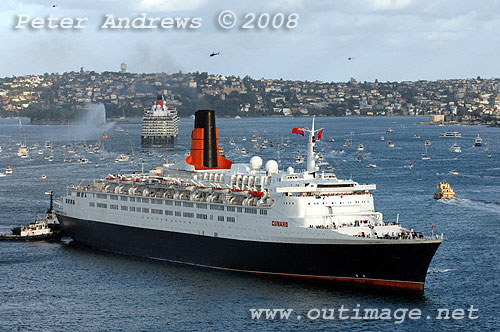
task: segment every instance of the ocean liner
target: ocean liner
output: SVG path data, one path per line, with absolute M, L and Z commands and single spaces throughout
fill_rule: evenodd
M 172 105 L 168 105 L 162 95 L 158 95 L 156 102 L 151 108 L 146 108 L 144 112 L 141 137 L 141 146 L 143 150 L 174 150 L 174 143 L 178 133 L 178 129 L 179 119 L 176 108 Z
M 339 179 L 335 174 L 322 171 L 316 165 L 315 145 L 322 138 L 323 130 L 314 130 L 314 118 L 311 128 L 294 128 L 292 132 L 308 139 L 306 169 L 299 172 L 290 167 L 281 171 L 276 161 L 268 160 L 263 168 L 263 159 L 254 155 L 247 164 L 233 163 L 220 155 L 214 111 L 196 111 L 195 127 L 192 133 L 191 154 L 179 163 L 157 168 L 149 173 L 109 175 L 88 185 L 71 185 L 55 210 L 65 232 L 80 243 L 103 250 L 204 267 L 266 275 L 314 279 L 332 283 L 346 283 L 423 292 L 427 269 L 435 252 L 443 239 L 442 235 L 426 236 L 403 227 L 398 221 L 384 221 L 382 213 L 375 211 L 372 192 L 377 186 L 361 184 L 349 179 Z

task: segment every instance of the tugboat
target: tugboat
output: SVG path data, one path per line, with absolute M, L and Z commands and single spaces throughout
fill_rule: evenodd
M 46 218 L 38 221 L 35 213 L 35 221 L 27 226 L 23 226 L 15 227 L 11 230 L 13 234 L 4 234 L 0 235 L 0 241 L 27 241 L 56 240 L 61 239 L 62 233 L 59 229 L 59 223 L 53 210 L 53 193 L 52 191 L 45 193 L 50 196 L 50 206 L 46 213 Z
M 444 180 L 437 185 L 437 190 L 434 195 L 434 199 L 454 199 L 456 198 L 454 190 L 451 188 L 450 184 Z

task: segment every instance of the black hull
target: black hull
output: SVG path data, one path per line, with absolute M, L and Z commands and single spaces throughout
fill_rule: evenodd
M 327 281 L 360 284 L 372 287 L 382 287 L 402 289 L 418 292 L 423 292 L 426 273 L 431 260 L 441 241 L 433 241 L 406 243 L 402 241 L 385 244 L 304 244 L 246 241 L 130 227 L 79 219 L 58 215 L 58 219 L 62 225 L 65 232 L 78 242 L 88 246 L 104 250 L 138 256 L 219 269 L 281 276 L 306 278 Z
M 175 137 L 171 136 L 141 136 L 141 146 L 143 150 L 173 150 L 174 148 L 175 141 Z

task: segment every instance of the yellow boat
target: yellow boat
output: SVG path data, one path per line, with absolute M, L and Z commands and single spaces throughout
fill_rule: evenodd
M 444 180 L 438 184 L 436 193 L 434 195 L 434 199 L 449 198 L 456 198 L 454 190 L 451 188 L 450 184 L 445 182 L 445 180 Z

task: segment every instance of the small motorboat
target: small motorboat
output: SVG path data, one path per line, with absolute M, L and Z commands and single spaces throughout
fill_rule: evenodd
M 482 139 L 479 134 L 478 134 L 476 138 L 475 139 L 474 145 L 475 147 L 479 147 L 482 146 Z

